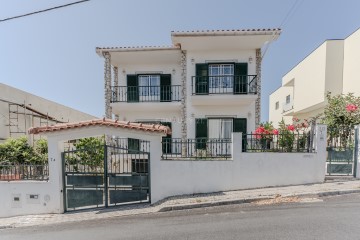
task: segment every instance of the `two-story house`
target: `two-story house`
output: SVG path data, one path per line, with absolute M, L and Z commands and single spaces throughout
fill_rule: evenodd
M 172 46 L 166 47 L 106 47 L 96 48 L 97 54 L 105 59 L 104 76 L 106 117 L 135 122 L 154 123 L 160 123 L 171 127 L 172 131 L 170 138 L 185 141 L 189 139 L 230 139 L 232 132 L 245 132 L 253 131 L 260 120 L 261 66 L 262 58 L 261 49 L 277 39 L 281 32 L 281 29 L 250 29 L 244 30 L 187 31 L 171 33 Z M 166 151 L 170 152 L 179 151 L 174 144 L 169 144 Z M 130 143 L 132 145 L 137 145 L 137 141 Z M 201 144 L 196 146 L 201 149 Z
M 275 126 L 283 119 L 288 124 L 292 122 L 292 118 L 295 117 L 302 119 L 306 119 L 317 116 L 319 114 L 323 113 L 327 103 L 326 94 L 330 91 L 332 95 L 352 93 L 356 96 L 360 96 L 360 72 L 359 68 L 360 54 L 360 28 L 345 39 L 337 39 L 327 40 L 307 56 L 292 69 L 282 77 L 282 86 L 270 95 L 269 100 L 269 120 L 273 122 Z

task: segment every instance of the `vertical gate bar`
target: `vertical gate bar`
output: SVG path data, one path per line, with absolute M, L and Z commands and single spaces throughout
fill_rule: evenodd
M 61 153 L 62 165 L 62 169 L 63 185 L 63 202 L 64 212 L 68 211 L 67 210 L 66 197 L 66 184 L 65 167 L 65 153 L 63 152 Z
M 147 153 L 148 157 L 148 161 L 147 168 L 148 172 L 147 174 L 148 180 L 147 178 L 148 182 L 148 189 L 149 199 L 149 203 L 151 203 L 151 174 L 150 159 L 150 142 L 149 144 L 149 152 Z
M 108 185 L 107 162 L 108 159 L 107 158 L 108 154 L 107 149 L 108 151 L 106 143 L 105 145 L 104 143 L 104 172 L 103 170 L 104 177 L 103 175 L 104 181 L 104 185 L 105 201 L 105 206 L 107 209 L 108 205 Z
M 353 160 L 353 176 L 356 177 L 357 164 L 358 158 L 358 150 L 359 152 L 358 145 L 359 129 L 360 128 L 355 128 L 355 140 L 354 144 L 355 144 Z

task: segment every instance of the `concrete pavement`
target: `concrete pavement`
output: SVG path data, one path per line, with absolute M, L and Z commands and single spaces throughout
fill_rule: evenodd
M 267 188 L 232 191 L 171 197 L 153 205 L 147 204 L 141 204 L 124 206 L 105 209 L 99 209 L 83 211 L 71 212 L 63 214 L 48 214 L 21 216 L 6 218 L 0 218 L 0 229 L 42 225 L 83 221 L 141 214 L 145 214 L 166 211 L 187 209 L 223 205 L 245 203 L 255 203 L 270 204 L 284 202 L 288 202 L 309 201 L 315 200 L 319 197 L 330 195 L 336 195 L 352 193 L 360 193 L 360 180 L 350 179 L 330 180 L 324 183 L 281 187 L 271 187 Z

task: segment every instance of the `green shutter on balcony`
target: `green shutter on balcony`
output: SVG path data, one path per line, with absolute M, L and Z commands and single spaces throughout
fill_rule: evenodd
M 196 69 L 195 86 L 195 90 L 196 94 L 208 94 L 209 92 L 209 87 L 208 68 L 208 64 L 196 64 Z
M 234 94 L 247 94 L 248 90 L 247 78 L 248 72 L 248 64 L 246 63 L 235 63 L 235 70 L 234 89 Z
M 166 136 L 162 137 L 162 152 L 165 153 L 171 153 L 172 151 L 172 134 L 167 134 Z M 168 126 L 171 130 L 172 128 L 172 123 L 170 122 L 160 122 L 161 125 Z
M 171 101 L 171 75 L 169 74 L 162 74 L 160 77 L 160 101 L 165 102 Z
M 128 138 L 128 153 L 130 153 L 134 154 L 139 153 L 140 149 L 140 140 L 138 139 Z
M 206 143 L 208 136 L 208 119 L 206 118 L 202 118 L 200 119 L 195 119 L 196 127 L 195 131 L 196 141 L 196 149 L 206 149 Z
M 245 152 L 246 150 L 246 145 L 247 123 L 247 119 L 245 118 L 234 118 L 233 121 L 233 132 L 242 132 L 242 151 Z
M 127 75 L 127 101 L 130 102 L 139 102 L 139 93 L 138 82 L 137 75 Z

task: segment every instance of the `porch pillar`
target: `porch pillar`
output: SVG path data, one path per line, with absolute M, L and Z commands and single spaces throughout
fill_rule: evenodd
M 187 86 L 187 80 L 186 82 L 187 74 L 186 51 L 181 51 L 181 94 L 182 92 L 181 101 L 181 138 L 183 143 L 187 140 Z M 186 148 L 186 144 L 183 144 L 182 145 L 182 156 L 186 155 L 187 150 Z
M 118 92 L 119 88 L 117 87 L 119 86 L 118 79 L 118 68 L 117 66 L 113 66 L 113 78 L 114 76 L 113 83 L 113 88 L 114 86 L 113 90 L 113 92 L 114 90 L 113 95 L 115 98 L 114 100 L 119 100 L 118 97 L 119 97 Z M 119 115 L 117 114 L 115 114 L 115 119 L 118 120 L 119 120 Z
M 261 119 L 261 66 L 262 62 L 261 49 L 256 49 L 256 68 L 257 82 L 256 86 L 257 98 L 255 104 L 255 126 L 258 127 L 260 123 Z
M 103 55 L 105 59 L 104 66 L 104 80 L 105 100 L 105 118 L 110 119 L 112 119 L 112 113 L 110 104 L 111 96 L 111 55 L 108 53 L 110 52 L 104 52 Z

